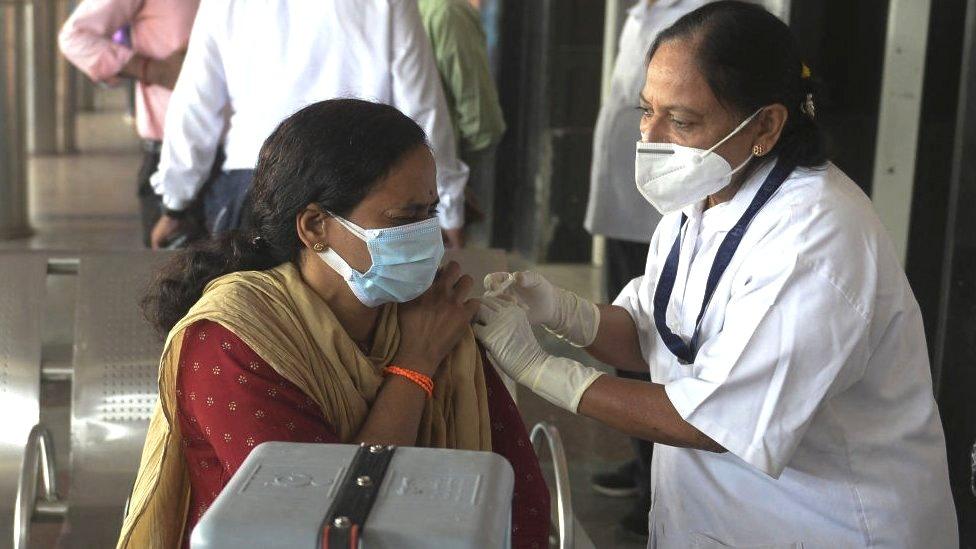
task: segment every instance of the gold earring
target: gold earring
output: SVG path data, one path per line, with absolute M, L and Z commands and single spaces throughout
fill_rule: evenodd
M 312 249 L 316 252 L 322 252 L 326 249 L 324 244 L 320 242 L 315 242 L 317 243 L 313 244 Z
M 758 144 L 753 147 L 752 151 L 755 156 L 762 156 L 762 155 L 764 151 L 764 147 Z

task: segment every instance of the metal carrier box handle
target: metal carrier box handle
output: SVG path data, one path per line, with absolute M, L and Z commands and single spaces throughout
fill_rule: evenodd
M 316 549 L 358 549 L 368 516 L 375 502 L 396 448 L 392 446 L 374 445 L 369 446 L 361 444 L 341 482 L 337 495 L 326 514 L 321 527 Z

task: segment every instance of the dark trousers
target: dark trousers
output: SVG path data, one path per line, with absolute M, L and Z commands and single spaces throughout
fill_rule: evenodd
M 230 230 L 241 228 L 244 219 L 247 199 L 254 172 L 252 169 L 222 171 L 203 193 L 203 210 L 206 228 L 209 233 L 214 236 Z
M 139 200 L 143 242 L 146 247 L 150 247 L 150 234 L 161 214 L 161 197 L 155 193 L 150 183 L 150 178 L 157 170 L 161 155 L 157 152 L 144 152 L 141 166 L 138 173 L 137 190 Z
M 608 299 L 612 302 L 632 279 L 644 273 L 649 244 L 606 238 L 605 270 L 606 286 Z M 653 447 L 653 443 L 645 440 L 633 438 L 631 440 L 635 450 L 638 466 L 637 485 L 640 491 L 639 503 L 650 509 L 650 466 Z M 649 371 L 640 373 L 619 370 L 615 371 L 619 377 L 646 381 L 650 381 Z
M 161 216 L 162 197 L 156 194 L 150 183 L 150 178 L 158 169 L 160 161 L 160 142 L 143 141 L 143 160 L 138 174 L 137 191 L 139 200 L 143 242 L 146 247 L 150 247 L 150 236 L 153 228 Z M 203 232 L 204 216 L 199 199 L 188 208 L 188 214 L 183 223 L 181 247 L 207 235 Z M 212 170 L 202 192 L 206 195 L 211 187 L 223 161 L 223 153 L 218 153 Z

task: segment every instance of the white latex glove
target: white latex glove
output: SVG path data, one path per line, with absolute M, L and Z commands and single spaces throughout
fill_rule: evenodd
M 582 394 L 603 373 L 593 368 L 585 366 L 571 359 L 553 356 L 543 351 L 533 333 L 525 309 L 506 298 L 484 297 L 473 328 L 477 338 L 485 347 L 493 363 L 511 377 L 551 403 L 576 414 Z
M 533 325 L 540 324 L 557 336 L 578 347 L 588 347 L 596 338 L 600 320 L 599 310 L 595 304 L 569 291 L 556 287 L 538 273 L 531 271 L 513 273 L 499 272 L 487 275 L 484 281 L 485 297 L 505 297 L 511 299 L 526 309 L 529 323 Z

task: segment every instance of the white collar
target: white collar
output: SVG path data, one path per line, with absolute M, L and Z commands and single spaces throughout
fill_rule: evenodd
M 729 231 L 741 217 L 776 164 L 776 157 L 762 159 L 760 164 L 746 180 L 731 200 L 704 210 L 704 200 L 683 208 L 682 212 L 690 219 L 702 220 L 707 213 L 708 225 L 719 231 Z

